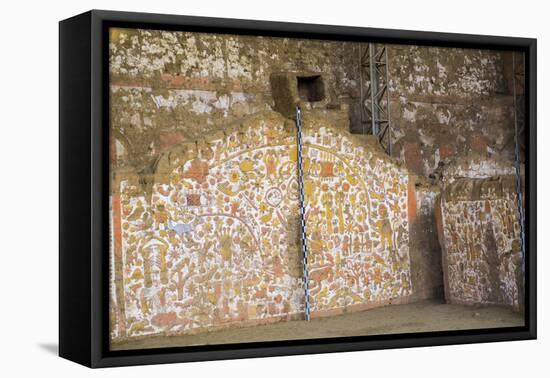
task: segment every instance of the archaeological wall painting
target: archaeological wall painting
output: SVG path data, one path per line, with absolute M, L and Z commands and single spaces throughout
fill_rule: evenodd
M 367 43 L 116 28 L 110 30 L 110 345 L 113 350 L 427 331 L 514 326 L 522 323 L 523 285 L 520 197 L 522 158 L 516 161 L 513 123 L 514 105 L 510 84 L 509 52 L 388 45 L 377 54 L 387 54 L 386 78 L 372 81 L 365 70 L 364 55 L 375 49 Z M 299 156 L 296 108 L 302 112 L 301 160 Z M 373 105 L 375 89 L 381 101 Z M 375 113 L 388 119 L 373 121 Z M 473 308 L 483 315 L 470 317 Z
M 296 136 L 293 127 L 279 113 L 271 112 L 257 115 L 197 143 L 175 148 L 161 157 L 150 193 L 142 193 L 131 180 L 120 180 L 120 200 L 114 201 L 112 214 L 120 217 L 121 254 L 111 259 L 123 268 L 120 276 L 112 275 L 113 338 L 121 338 L 161 333 L 165 334 L 193 332 L 232 325 L 258 324 L 279 320 L 302 319 L 304 311 L 304 292 L 298 230 L 299 221 Z M 307 113 L 304 120 L 304 160 L 307 232 L 310 249 L 308 272 L 313 316 L 335 314 L 404 300 L 411 292 L 408 246 L 407 201 L 408 176 L 405 171 L 381 151 L 367 148 L 349 132 L 336 129 L 314 117 L 310 124 Z
M 440 235 L 444 261 L 444 274 L 446 281 L 446 297 L 451 303 L 490 304 L 506 305 L 518 309 L 523 295 L 523 284 L 521 240 L 516 177 L 512 176 L 513 168 L 502 162 L 477 159 L 465 169 L 458 164 L 448 168 L 446 183 L 439 203 L 440 225 Z M 475 176 L 479 177 L 485 174 L 489 178 L 472 178 L 472 168 L 477 171 Z

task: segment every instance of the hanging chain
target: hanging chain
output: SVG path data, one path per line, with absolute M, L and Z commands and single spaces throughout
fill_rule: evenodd
M 305 218 L 305 201 L 304 192 L 303 169 L 302 146 L 302 126 L 301 111 L 299 107 L 296 107 L 296 117 L 297 139 L 298 176 L 299 188 L 299 194 L 300 220 L 301 242 L 303 262 L 303 277 L 305 293 L 305 319 L 309 322 L 311 314 L 309 298 L 308 276 L 307 261 L 307 244 Z
M 513 89 L 514 119 L 515 165 L 516 177 L 516 190 L 518 198 L 518 208 L 520 220 L 520 245 L 522 258 L 521 263 L 521 268 L 524 277 L 525 269 L 525 243 L 524 214 L 523 199 L 521 187 L 521 169 L 520 154 L 519 135 L 517 113 L 516 77 L 515 56 L 515 52 L 512 52 Z

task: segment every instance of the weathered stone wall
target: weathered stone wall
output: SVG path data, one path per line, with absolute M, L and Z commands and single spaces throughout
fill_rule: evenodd
M 138 171 L 147 168 L 162 151 L 183 140 L 193 140 L 205 133 L 221 129 L 241 117 L 274 108 L 270 75 L 279 72 L 299 72 L 320 73 L 327 88 L 327 103 L 340 103 L 350 108 L 351 129 L 360 129 L 360 54 L 364 46 L 357 43 L 248 36 L 242 36 L 126 29 L 112 29 L 110 38 L 111 120 L 113 134 L 117 139 L 119 164 L 130 164 Z M 513 154 L 513 108 L 510 52 L 398 45 L 388 45 L 390 104 L 392 127 L 393 154 L 407 165 L 408 169 L 415 174 L 428 176 L 436 170 L 440 162 L 474 152 L 499 156 L 511 161 Z
M 112 212 L 114 232 L 122 241 L 120 247 L 112 247 L 111 306 L 111 333 L 113 342 L 153 334 L 172 334 L 196 332 L 228 326 L 239 326 L 302 318 L 305 304 L 298 227 L 298 197 L 296 136 L 294 125 L 275 112 L 264 112 L 246 119 L 194 144 L 182 144 L 164 154 L 157 164 L 151 193 L 144 192 L 135 178 L 120 178 L 120 200 L 114 195 Z M 307 228 L 310 254 L 308 268 L 313 316 L 323 316 L 406 300 L 411 293 L 407 212 L 407 173 L 381 151 L 347 132 L 330 127 L 324 117 L 306 112 L 304 116 L 304 156 Z
M 512 161 L 514 148 L 513 101 L 509 87 L 509 77 L 505 75 L 505 69 L 511 64 L 507 58 L 510 53 L 487 50 L 477 50 L 408 46 L 392 46 L 388 50 L 389 56 L 391 107 L 394 147 L 393 151 L 405 162 L 410 171 L 420 175 L 428 176 L 436 171 L 440 163 L 448 162 L 452 158 L 459 158 L 474 153 L 497 156 Z
M 228 125 L 242 117 L 273 108 L 274 102 L 271 92 L 270 74 L 289 71 L 322 73 L 326 88 L 327 102 L 345 101 L 358 84 L 350 76 L 356 73 L 356 56 L 348 53 L 351 43 L 325 41 L 242 36 L 127 29 L 110 29 L 111 129 L 116 140 L 119 165 L 130 165 L 137 171 L 147 169 L 163 151 L 184 140 L 192 141 L 216 130 L 222 130 Z

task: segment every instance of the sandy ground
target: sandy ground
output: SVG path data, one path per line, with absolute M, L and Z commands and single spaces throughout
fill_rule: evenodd
M 331 317 L 313 319 L 309 322 L 301 321 L 280 322 L 267 325 L 229 329 L 192 335 L 172 336 L 156 336 L 144 339 L 112 345 L 110 349 L 115 350 L 217 344 L 317 338 L 416 332 L 469 329 L 522 326 L 524 322 L 523 316 L 508 309 L 495 306 L 478 307 L 444 304 L 432 301 L 424 301 L 411 304 L 389 306 Z

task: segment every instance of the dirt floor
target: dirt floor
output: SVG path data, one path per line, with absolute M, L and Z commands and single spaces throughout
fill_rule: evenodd
M 229 329 L 192 335 L 172 336 L 156 336 L 144 339 L 112 345 L 110 349 L 115 350 L 217 344 L 319 338 L 433 331 L 474 329 L 503 327 L 522 326 L 524 322 L 523 316 L 506 308 L 495 306 L 478 307 L 444 304 L 432 301 L 424 301 L 411 304 L 389 306 L 331 317 L 313 319 L 309 322 L 301 321 L 280 322 L 272 324 L 259 326 Z

